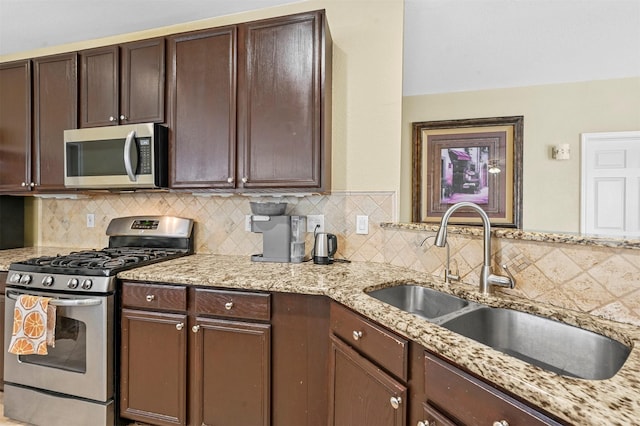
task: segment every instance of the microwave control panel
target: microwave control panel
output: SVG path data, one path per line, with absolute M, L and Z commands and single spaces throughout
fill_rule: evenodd
M 139 152 L 140 158 L 138 174 L 152 174 L 152 157 L 151 142 L 151 138 L 139 138 L 138 141 Z

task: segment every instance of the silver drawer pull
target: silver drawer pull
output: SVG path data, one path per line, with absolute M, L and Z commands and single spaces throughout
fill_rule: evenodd
M 391 397 L 390 399 L 390 403 L 392 407 L 392 408 L 397 409 L 399 408 L 402 402 L 402 398 L 400 397 Z
M 228 302 L 226 303 L 225 304 L 225 309 L 230 310 L 233 308 L 234 304 L 233 302 Z
M 362 331 L 360 331 L 354 330 L 352 334 L 354 340 L 358 341 L 359 340 L 363 337 L 363 335 Z
M 155 300 L 155 295 L 147 295 L 146 297 L 146 301 L 149 302 L 151 302 Z
M 199 331 L 200 327 L 200 325 L 194 325 L 192 328 L 192 332 L 195 333 L 197 333 Z
M 185 324 L 181 322 L 181 323 L 176 324 L 176 328 L 179 332 L 180 331 L 183 329 L 184 325 Z
M 493 426 L 509 426 L 509 423 L 505 420 L 501 420 L 493 422 Z

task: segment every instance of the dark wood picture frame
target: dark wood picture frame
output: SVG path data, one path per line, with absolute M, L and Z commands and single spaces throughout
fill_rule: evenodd
M 489 216 L 492 226 L 516 228 L 520 229 L 522 225 L 522 178 L 523 116 L 417 122 L 413 122 L 412 222 L 439 222 L 444 212 L 452 205 L 460 201 L 471 201 L 479 205 Z M 462 209 L 452 215 L 451 224 L 481 224 L 481 219 L 476 213 Z

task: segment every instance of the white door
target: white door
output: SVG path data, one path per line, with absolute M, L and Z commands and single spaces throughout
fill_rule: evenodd
M 582 186 L 581 209 L 581 233 L 590 234 L 632 238 L 640 237 L 640 131 L 628 132 L 588 133 L 582 134 Z

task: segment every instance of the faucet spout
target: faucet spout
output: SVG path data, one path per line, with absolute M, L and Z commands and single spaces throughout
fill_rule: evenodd
M 509 272 L 509 277 L 494 275 L 492 272 L 491 259 L 491 234 L 490 219 L 484 210 L 476 204 L 471 202 L 460 202 L 451 206 L 442 216 L 440 227 L 437 232 L 435 238 L 435 245 L 439 247 L 445 247 L 447 236 L 447 224 L 452 214 L 457 210 L 461 208 L 468 208 L 478 213 L 482 220 L 483 228 L 483 264 L 480 277 L 479 290 L 482 294 L 489 294 L 492 285 L 496 285 L 511 288 L 515 287 L 515 281 Z

